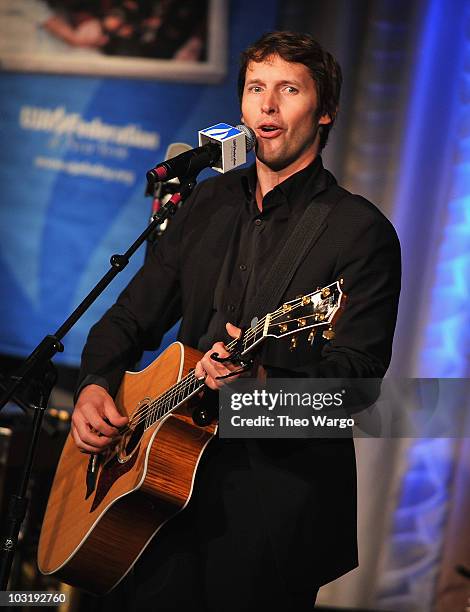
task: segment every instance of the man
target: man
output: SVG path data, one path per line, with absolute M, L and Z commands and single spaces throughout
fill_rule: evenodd
M 195 372 L 211 390 L 218 390 L 233 367 L 212 360 L 210 354 L 228 355 L 224 344 L 250 317 L 247 307 L 268 273 L 274 259 L 307 208 L 335 197 L 324 228 L 296 270 L 279 303 L 343 277 L 349 300 L 332 341 L 301 342 L 293 353 L 285 341 L 267 341 L 257 361 L 267 376 L 382 377 L 389 365 L 400 283 L 400 260 L 398 240 L 390 223 L 370 202 L 335 187 L 336 181 L 323 167 L 319 155 L 336 117 L 342 76 L 337 62 L 309 36 L 278 31 L 264 36 L 243 54 L 239 78 L 242 120 L 257 133 L 256 166 L 202 182 L 179 212 L 146 263 L 104 318 L 91 331 L 83 355 L 80 391 L 72 420 L 72 434 L 79 449 L 95 453 L 111 443 L 126 419 L 118 414 L 112 399 L 124 371 L 137 361 L 142 350 L 158 346 L 164 332 L 182 316 L 179 340 L 204 352 Z M 158 540 L 136 565 L 133 578 L 137 607 L 167 610 L 199 609 L 204 610 L 312 610 L 318 587 L 357 566 L 356 535 L 356 490 L 354 448 L 351 440 L 300 440 L 230 441 L 215 439 L 201 461 L 190 505 L 160 532 Z

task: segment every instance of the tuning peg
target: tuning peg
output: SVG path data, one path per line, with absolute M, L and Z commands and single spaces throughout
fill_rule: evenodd
M 305 318 L 301 318 L 297 320 L 298 322 L 298 327 L 304 327 L 306 324 L 306 320 Z
M 288 327 L 287 324 L 280 324 L 279 327 L 280 332 L 283 333 L 287 332 Z
M 334 339 L 335 335 L 335 334 L 334 330 L 330 327 L 322 332 L 322 337 L 327 340 L 331 340 Z
M 308 341 L 312 346 L 316 333 L 316 329 L 312 329 L 310 333 L 309 332 Z
M 297 337 L 292 335 L 289 349 L 290 351 L 294 351 L 297 347 Z
M 324 299 L 330 296 L 331 295 L 331 291 L 329 287 L 324 287 L 321 291 L 321 297 Z

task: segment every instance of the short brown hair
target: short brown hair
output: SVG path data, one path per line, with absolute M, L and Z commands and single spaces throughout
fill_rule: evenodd
M 258 63 L 263 61 L 274 55 L 278 55 L 287 62 L 295 62 L 303 64 L 308 68 L 315 83 L 318 97 L 318 118 L 326 114 L 331 118 L 331 124 L 320 125 L 320 150 L 325 146 L 328 139 L 329 132 L 333 125 L 337 116 L 342 79 L 341 69 L 335 58 L 308 34 L 285 31 L 273 31 L 265 34 L 241 54 L 238 81 L 238 92 L 241 105 L 245 83 L 246 71 L 250 61 Z

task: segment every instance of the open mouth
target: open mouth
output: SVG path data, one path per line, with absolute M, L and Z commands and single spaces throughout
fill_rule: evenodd
M 279 127 L 274 125 L 263 125 L 259 126 L 258 131 L 260 132 L 261 136 L 268 137 L 272 137 L 276 136 L 281 133 L 282 129 L 282 128 Z

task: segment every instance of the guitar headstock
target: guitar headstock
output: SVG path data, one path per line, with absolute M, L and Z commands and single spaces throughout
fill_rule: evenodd
M 343 281 L 342 279 L 327 286 L 296 298 L 285 303 L 275 311 L 266 316 L 266 322 L 262 335 L 279 338 L 310 329 L 320 327 L 328 327 L 323 333 L 323 338 L 330 339 L 334 337 L 334 333 L 331 328 L 335 321 L 340 311 L 344 307 L 346 296 L 341 288 Z M 312 332 L 309 337 L 313 340 Z

